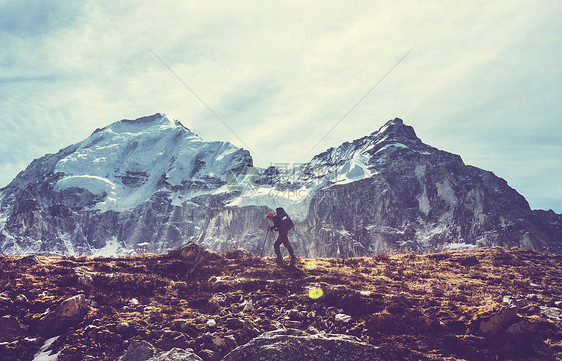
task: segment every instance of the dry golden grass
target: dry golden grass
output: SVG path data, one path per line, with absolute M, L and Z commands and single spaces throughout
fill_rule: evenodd
M 539 306 L 555 306 L 562 298 L 562 256 L 528 250 L 495 248 L 445 252 L 425 255 L 407 254 L 378 255 L 344 260 L 323 258 L 314 260 L 315 269 L 306 268 L 302 259 L 298 269 L 276 267 L 272 258 L 259 258 L 242 251 L 219 254 L 207 252 L 192 244 L 163 255 L 149 254 L 126 258 L 26 257 L 0 256 L 0 288 L 4 296 L 14 300 L 22 293 L 28 302 L 0 303 L 1 314 L 14 314 L 31 328 L 45 310 L 78 293 L 84 293 L 93 305 L 83 321 L 62 335 L 57 342 L 62 352 L 58 360 L 79 360 L 88 355 L 104 360 L 113 360 L 122 354 L 131 340 L 144 339 L 166 350 L 174 346 L 191 347 L 198 351 L 208 346 L 208 332 L 224 337 L 232 335 L 240 345 L 257 334 L 243 330 L 235 320 L 249 318 L 260 332 L 275 329 L 286 323 L 287 310 L 300 310 L 305 316 L 292 326 L 307 330 L 311 326 L 320 331 L 352 334 L 380 348 L 381 353 L 391 359 L 420 360 L 560 360 L 562 356 L 562 339 L 559 327 L 539 312 Z M 527 299 L 527 305 L 520 310 L 518 317 L 531 323 L 533 331 L 517 335 L 501 333 L 491 336 L 480 333 L 479 323 L 505 306 L 501 298 L 506 295 Z M 29 344 L 15 341 L 0 350 L 9 359 L 23 359 L 34 352 Z M 334 321 L 334 312 L 352 315 L 352 322 L 344 326 Z M 322 288 L 323 296 L 315 301 L 307 296 L 310 288 Z M 79 282 L 79 273 L 90 275 L 90 282 Z M 253 303 L 253 310 L 242 310 L 245 300 Z M 218 322 L 216 328 L 209 327 L 206 321 L 212 318 Z

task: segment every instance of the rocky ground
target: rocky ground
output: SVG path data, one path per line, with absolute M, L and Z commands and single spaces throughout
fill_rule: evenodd
M 249 344 L 253 352 L 267 344 L 268 337 L 283 329 L 306 344 L 340 338 L 371 352 L 375 350 L 380 360 L 562 360 L 562 256 L 518 249 L 488 248 L 423 255 L 409 254 L 378 255 L 365 258 L 300 260 L 297 268 L 279 267 L 269 258 L 260 258 L 242 251 L 221 254 L 208 252 L 194 243 L 161 255 L 147 254 L 125 258 L 0 256 L 0 360 L 115 360 L 129 352 L 123 359 L 149 359 L 131 355 L 144 346 L 151 353 L 162 352 L 157 359 L 218 360 L 257 359 L 240 348 Z M 174 358 L 182 349 L 193 349 L 192 358 Z M 294 355 L 307 354 L 305 348 Z

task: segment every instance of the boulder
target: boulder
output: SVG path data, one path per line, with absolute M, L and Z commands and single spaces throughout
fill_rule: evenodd
M 296 361 L 319 361 L 323 360 L 338 361 L 363 361 L 368 360 L 372 361 L 383 360 L 377 348 L 369 344 L 362 342 L 357 338 L 353 336 L 337 334 L 319 334 L 311 335 L 303 331 L 295 329 L 286 329 L 266 332 L 252 340 L 246 344 L 235 349 L 224 357 L 222 361 L 252 361 L 257 360 Z
M 7 315 L 0 318 L 0 342 L 10 342 L 18 339 L 27 335 L 27 327 L 23 325 L 18 321 L 16 317 L 9 315 Z
M 83 294 L 79 294 L 65 300 L 54 309 L 47 311 L 45 315 L 41 317 L 36 326 L 36 331 L 42 336 L 49 337 L 61 334 L 65 329 L 79 323 L 87 313 L 89 308 L 88 302 Z
M 517 314 L 521 307 L 525 305 L 525 300 L 517 300 L 511 296 L 504 296 L 502 300 L 506 307 L 502 307 L 499 311 L 480 321 L 480 325 L 479 327 L 481 332 L 489 336 L 494 335 L 507 328 L 517 321 Z
M 146 341 L 143 340 L 139 341 L 135 341 L 130 344 L 126 352 L 118 361 L 201 361 L 203 360 L 190 349 L 185 350 L 177 348 L 172 348 L 171 350 L 164 352 L 154 346 Z
M 127 349 L 126 353 L 118 361 L 145 361 L 150 359 L 157 353 L 157 349 L 147 341 L 142 340 L 140 341 L 135 341 L 131 343 Z
M 351 316 L 341 313 L 339 313 L 335 315 L 335 322 L 338 324 L 346 324 L 350 322 L 351 322 L 352 318 Z
M 176 348 L 174 348 L 168 351 L 160 353 L 146 361 L 204 361 L 200 357 L 191 351 L 191 349 L 187 350 Z

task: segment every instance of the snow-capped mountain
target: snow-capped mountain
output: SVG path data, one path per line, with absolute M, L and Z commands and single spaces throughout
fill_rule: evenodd
M 133 120 L 122 120 L 95 131 L 90 137 L 55 154 L 49 154 L 35 161 L 0 193 L 1 230 L 0 240 L 3 251 L 13 253 L 36 253 L 51 252 L 67 254 L 95 253 L 102 248 L 111 252 L 120 252 L 147 242 L 153 244 L 149 234 L 161 234 L 166 237 L 175 230 L 175 222 L 170 222 L 162 234 L 158 223 L 150 224 L 150 218 L 157 219 L 167 211 L 148 209 L 147 204 L 156 208 L 165 197 L 167 207 L 173 208 L 186 203 L 197 205 L 197 200 L 226 188 L 227 173 L 253 165 L 248 151 L 237 148 L 228 142 L 205 142 L 177 121 L 158 114 Z
M 344 256 L 369 254 L 390 249 L 405 248 L 420 251 L 481 245 L 512 245 L 560 252 L 562 240 L 562 216 L 553 212 L 532 211 L 524 198 L 493 173 L 465 165 L 460 157 L 426 145 L 417 137 L 412 127 L 406 125 L 399 119 L 392 120 L 370 135 L 328 150 L 314 157 L 310 162 L 291 169 L 253 168 L 250 153 L 227 142 L 205 142 L 171 117 L 157 114 L 134 120 L 121 120 L 95 132 L 84 141 L 34 161 L 5 188 L 0 191 L 0 250 L 6 253 L 124 254 L 139 250 L 163 252 L 193 239 L 210 249 L 221 251 L 243 248 L 253 252 L 261 252 L 267 224 L 263 214 L 282 205 L 292 217 L 296 226 L 291 238 L 299 255 Z M 272 239 L 266 243 L 266 252 L 271 252 Z

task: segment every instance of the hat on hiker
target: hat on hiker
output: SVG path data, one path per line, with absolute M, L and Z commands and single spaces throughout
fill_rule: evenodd
M 271 220 L 272 219 L 274 215 L 273 212 L 268 212 L 266 216 L 266 218 Z

